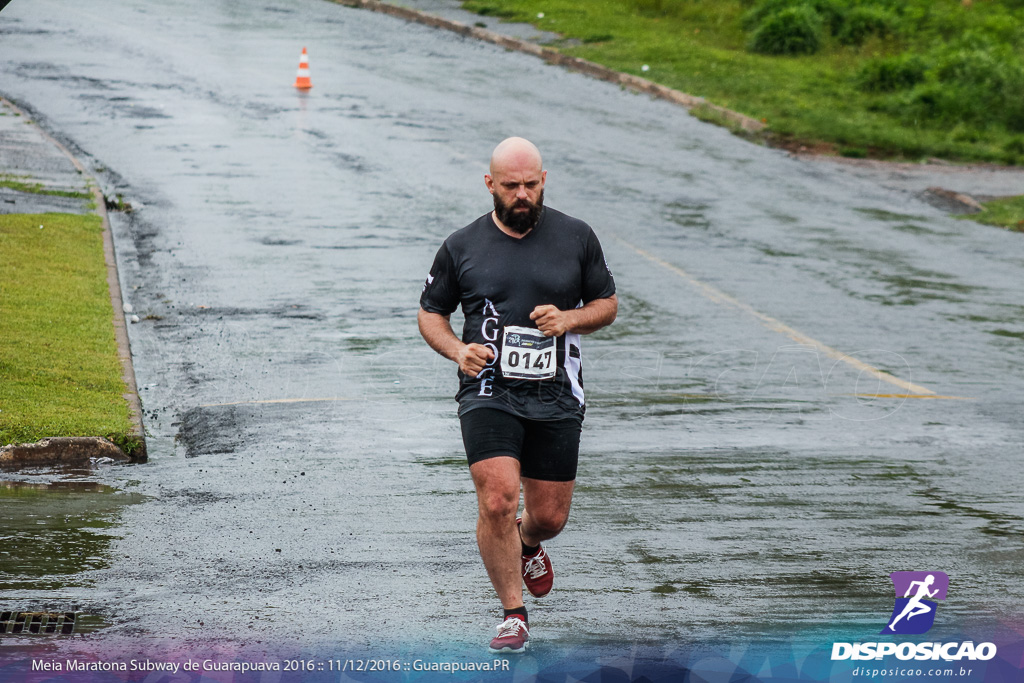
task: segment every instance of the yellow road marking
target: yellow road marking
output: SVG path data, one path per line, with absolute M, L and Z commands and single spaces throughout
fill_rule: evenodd
M 851 396 L 861 398 L 880 398 L 921 399 L 965 400 L 977 400 L 970 397 L 948 396 L 933 394 L 929 395 L 913 394 L 845 394 L 845 396 Z
M 814 339 L 763 313 L 710 285 L 699 280 L 680 268 L 616 236 L 617 240 L 644 258 L 678 275 L 700 291 L 711 301 L 738 309 L 756 318 L 767 328 L 782 334 L 799 343 L 816 349 L 829 357 L 845 363 L 860 371 L 911 393 L 903 395 L 862 395 L 867 396 L 901 398 L 961 398 L 940 396 L 931 390 L 894 376 Z
M 328 402 L 353 401 L 358 399 L 343 397 L 331 397 L 329 398 L 295 398 L 285 399 L 263 400 L 241 401 L 235 402 L 208 404 L 200 405 L 201 408 L 247 405 L 282 404 L 304 403 L 311 402 Z

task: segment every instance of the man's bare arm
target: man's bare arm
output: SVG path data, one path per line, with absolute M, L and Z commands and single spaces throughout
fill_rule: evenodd
M 617 297 L 614 293 L 611 297 L 593 300 L 580 308 L 563 311 L 552 305 L 537 306 L 530 316 L 531 320 L 535 321 L 538 328 L 547 336 L 559 336 L 567 332 L 582 334 L 588 334 L 596 331 L 610 324 L 615 320 L 617 313 Z
M 451 327 L 450 317 L 428 312 L 421 308 L 418 313 L 418 322 L 419 330 L 428 345 L 444 357 L 457 363 L 462 372 L 472 377 L 476 377 L 494 356 L 493 352 L 485 346 L 478 344 L 465 344 L 457 337 Z

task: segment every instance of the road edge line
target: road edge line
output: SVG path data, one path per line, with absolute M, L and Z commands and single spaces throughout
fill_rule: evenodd
M 632 244 L 618 235 L 613 235 L 614 239 L 649 261 L 666 269 L 679 276 L 713 302 L 732 307 L 752 316 L 768 329 L 786 336 L 800 344 L 814 348 L 832 359 L 843 362 L 857 370 L 868 374 L 880 380 L 913 393 L 915 397 L 928 398 L 947 398 L 938 396 L 936 392 L 885 372 L 813 338 L 760 311 L 728 294 L 698 279 L 684 270 Z

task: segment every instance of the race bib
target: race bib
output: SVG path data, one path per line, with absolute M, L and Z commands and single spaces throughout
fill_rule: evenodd
M 512 379 L 539 380 L 553 378 L 556 373 L 557 352 L 557 337 L 546 337 L 538 329 L 513 326 L 506 326 L 503 332 L 503 340 L 500 364 L 504 377 Z

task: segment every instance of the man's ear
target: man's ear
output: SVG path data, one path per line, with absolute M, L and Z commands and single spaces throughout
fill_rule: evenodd
M 486 173 L 484 176 L 486 186 L 490 193 L 494 194 L 494 182 L 492 176 Z

